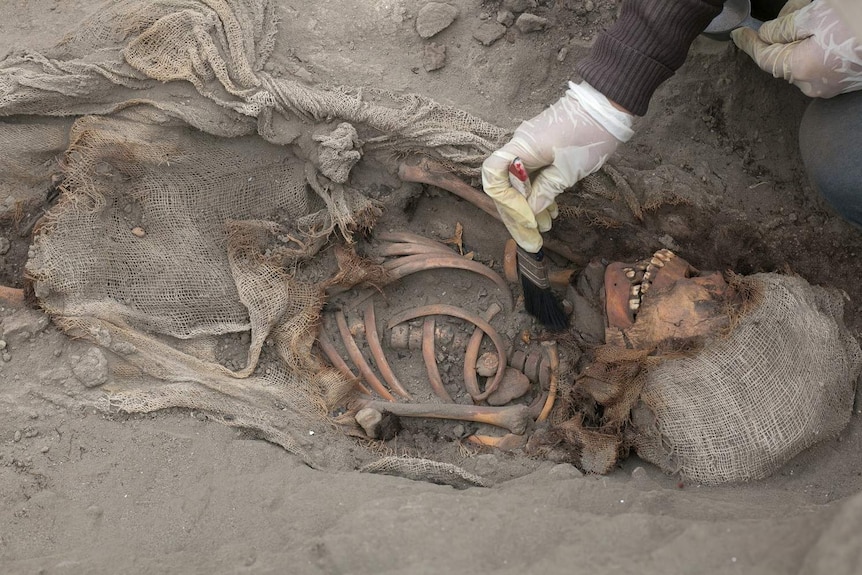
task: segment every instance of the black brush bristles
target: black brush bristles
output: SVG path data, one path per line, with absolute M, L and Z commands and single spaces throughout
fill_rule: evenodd
M 568 327 L 568 318 L 562 305 L 550 287 L 544 255 L 541 250 L 534 255 L 518 247 L 518 267 L 524 299 L 525 310 L 536 318 L 548 331 L 562 331 Z

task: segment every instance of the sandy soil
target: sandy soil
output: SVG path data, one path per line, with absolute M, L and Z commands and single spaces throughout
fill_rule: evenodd
M 213 422 L 200 412 L 170 411 L 147 415 L 108 415 L 75 406 L 80 384 L 74 371 L 91 346 L 66 337 L 33 310 L 24 333 L 9 341 L 0 369 L 0 568 L 5 573 L 498 573 L 603 571 L 613 573 L 859 573 L 862 506 L 862 429 L 857 412 L 839 437 L 825 439 L 764 481 L 716 488 L 685 483 L 632 456 L 608 476 L 586 476 L 571 466 L 500 452 L 462 449 L 456 425 L 414 426 L 390 449 L 442 456 L 495 481 L 494 488 L 459 489 L 393 477 L 313 470 L 279 448 Z M 812 283 L 842 288 L 848 295 L 845 322 L 857 338 L 862 324 L 859 254 L 862 236 L 822 204 L 805 179 L 796 147 L 796 129 L 807 102 L 795 89 L 764 74 L 730 45 L 698 38 L 683 69 L 659 90 L 647 115 L 636 123 L 637 136 L 611 160 L 623 173 L 635 175 L 662 165 L 674 183 L 696 183 L 710 199 L 700 210 L 669 206 L 618 229 L 599 233 L 571 221 L 554 232 L 589 257 L 628 261 L 650 254 L 672 235 L 675 251 L 700 268 L 739 272 L 793 271 Z M 524 33 L 511 26 L 489 47 L 474 38 L 502 9 L 497 1 L 451 0 L 460 11 L 453 24 L 428 41 L 415 32 L 419 0 L 280 2 L 282 21 L 270 72 L 297 74 L 314 81 L 421 93 L 510 129 L 557 98 L 597 29 L 614 20 L 614 0 L 541 2 L 529 11 L 551 22 L 546 30 Z M 503 229 L 478 210 L 444 193 L 416 186 L 380 222 L 445 240 L 463 223 L 465 244 L 486 262 L 500 259 Z M 9 0 L 0 4 L 0 55 L 21 47 L 44 50 L 96 7 L 78 0 Z M 0 284 L 19 286 L 29 243 L 27 224 L 41 213 L 47 181 L 0 190 L 0 209 L 8 195 L 22 210 L 5 212 L 0 235 L 11 243 L 0 261 Z M 388 297 L 400 301 L 468 294 L 483 305 L 491 296 L 458 274 L 407 280 Z M 396 367 L 411 391 L 427 389 L 422 364 L 404 353 Z M 383 200 L 397 183 L 391 164 L 356 176 L 381 187 Z M 423 52 L 430 42 L 446 47 L 445 66 L 426 72 Z M 21 318 L 23 306 L 4 302 L 0 319 Z M 54 152 L 46 150 L 47 173 Z

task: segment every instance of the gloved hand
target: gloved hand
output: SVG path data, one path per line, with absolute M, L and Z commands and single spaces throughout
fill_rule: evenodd
M 757 33 L 749 28 L 739 28 L 730 33 L 734 43 L 753 58 L 760 67 L 777 78 L 783 78 L 800 88 L 803 93 L 812 97 L 829 98 L 839 94 L 862 89 L 862 39 L 856 38 L 847 25 L 842 22 L 840 17 L 825 1 L 791 0 L 785 6 L 775 20 L 765 22 Z
M 576 84 L 569 82 L 569 89 L 563 97 L 531 120 L 525 121 L 517 128 L 511 141 L 488 157 L 482 165 L 483 191 L 493 199 L 503 222 L 518 245 L 528 252 L 535 253 L 542 247 L 541 232 L 550 230 L 552 218 L 557 216 L 555 197 L 584 177 L 598 170 L 620 143 L 628 140 L 633 134 L 631 127 L 633 116 L 615 107 L 610 100 L 587 83 Z M 510 185 L 508 168 L 514 157 L 520 157 L 531 176 L 531 194 L 527 199 Z

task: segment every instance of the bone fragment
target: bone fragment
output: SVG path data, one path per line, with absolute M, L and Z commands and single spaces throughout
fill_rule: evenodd
M 507 434 L 501 437 L 496 436 L 482 435 L 475 434 L 467 437 L 468 441 L 476 445 L 494 447 L 504 451 L 514 451 L 524 447 L 527 441 L 527 437 L 523 435 Z
M 20 305 L 24 303 L 25 299 L 23 290 L 0 285 L 0 299 L 14 305 Z
M 481 376 L 488 377 L 496 373 L 496 371 L 499 365 L 499 359 L 496 353 L 490 352 L 486 352 L 480 356 L 476 363 L 476 372 Z
M 390 413 L 384 413 L 372 408 L 362 408 L 354 417 L 356 421 L 363 429 L 369 438 L 387 441 L 393 438 L 401 428 L 399 419 Z
M 379 439 L 379 427 L 383 417 L 381 412 L 372 408 L 363 408 L 356 413 L 355 418 L 356 422 L 361 426 L 370 439 Z

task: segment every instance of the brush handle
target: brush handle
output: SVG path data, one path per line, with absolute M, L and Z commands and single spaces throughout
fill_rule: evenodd
M 523 278 L 529 280 L 532 284 L 541 289 L 550 289 L 551 286 L 549 278 L 547 261 L 545 260 L 544 252 L 540 249 L 536 254 L 528 252 L 522 248 L 518 247 L 518 269 Z

